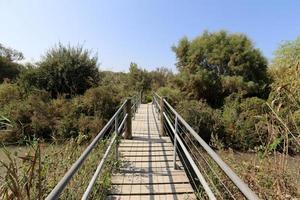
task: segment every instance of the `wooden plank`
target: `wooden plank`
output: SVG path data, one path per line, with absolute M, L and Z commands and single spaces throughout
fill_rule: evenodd
M 188 193 L 192 193 L 194 192 L 190 184 L 175 184 L 165 183 L 167 184 L 162 184 L 134 185 L 113 185 L 111 191 L 110 189 L 110 194 L 114 195 L 118 194 L 129 195 L 138 195 L 165 194 L 175 194 L 179 193 L 181 194 Z
M 136 195 L 132 196 L 126 195 L 109 195 L 107 199 L 110 200 L 195 200 L 197 199 L 195 195 L 193 194 L 173 194 L 171 195 Z
M 145 144 L 147 145 L 153 143 L 161 144 L 162 143 L 171 143 L 171 140 L 168 138 L 151 137 L 148 138 L 147 136 L 138 136 L 140 137 L 135 137 L 131 140 L 128 141 L 122 140 L 121 144 L 140 144 L 145 145 Z
M 173 154 L 173 150 L 170 150 L 166 151 L 162 151 L 164 152 L 160 151 L 131 151 L 125 152 L 127 151 L 121 152 L 120 151 L 121 157 L 135 157 L 139 156 L 141 157 L 154 156 L 152 157 L 157 156 L 172 156 Z
M 129 168 L 133 170 L 133 169 L 142 168 L 173 168 L 173 162 L 171 161 L 166 161 L 150 162 L 137 162 L 123 161 L 123 162 L 126 167 L 124 168 Z M 181 163 L 177 162 L 178 167 L 179 166 L 182 166 Z
M 120 148 L 124 147 L 124 148 L 128 147 L 139 148 L 144 147 L 151 148 L 156 147 L 160 148 L 169 147 L 173 147 L 172 143 L 167 142 L 169 143 L 140 143 L 128 142 L 126 143 L 122 143 L 120 144 Z
M 149 156 L 154 157 L 161 157 L 165 156 L 170 157 L 168 156 L 173 156 L 173 151 L 167 151 L 169 152 L 163 151 L 165 152 L 157 151 L 153 152 L 147 151 L 137 151 L 133 152 L 122 152 L 120 153 L 122 157 L 151 157 Z M 170 158 L 173 159 L 173 158 L 174 157 Z
M 173 164 L 173 146 L 169 137 L 161 137 L 159 134 L 159 123 L 157 115 L 155 119 L 152 105 L 146 104 L 142 104 L 132 123 L 133 136 L 132 140 L 122 140 L 119 147 L 120 157 L 122 160 L 121 166 L 118 173 L 113 174 L 112 179 L 112 188 L 108 199 L 149 199 L 153 200 L 158 199 L 196 199 L 192 188 L 186 175 L 180 160 L 175 161 L 179 168 L 174 171 Z
M 162 152 L 167 151 L 173 151 L 173 147 L 169 146 L 170 147 L 161 147 L 143 146 L 137 147 L 133 146 L 131 147 L 127 146 L 129 147 L 119 147 L 119 149 L 122 153 L 122 151 L 127 152 L 135 152 L 143 150 L 145 151 L 146 150 L 149 152 L 153 151 L 157 151 L 158 150 Z
M 168 162 L 172 162 L 173 160 L 173 155 L 163 156 L 165 155 L 155 156 L 150 155 L 144 156 L 140 155 L 138 156 L 134 155 L 136 156 L 126 156 L 125 158 L 121 159 L 126 162 L 149 162 L 153 161 L 154 162 L 159 162 L 157 161 L 163 162 L 167 161 Z M 177 161 L 179 161 L 178 159 L 177 157 Z
M 161 173 L 122 173 L 124 174 L 119 173 L 115 174 L 112 178 L 112 183 L 117 185 L 124 184 L 164 184 L 171 183 L 169 184 L 180 183 L 189 183 L 188 179 L 183 171 L 179 171 L 179 174 L 175 171 L 171 172 Z

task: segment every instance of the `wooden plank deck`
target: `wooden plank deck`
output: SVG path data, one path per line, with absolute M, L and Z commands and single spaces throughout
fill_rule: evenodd
M 153 106 L 150 104 L 141 104 L 132 122 L 132 126 L 133 140 L 122 140 L 119 149 L 122 161 L 122 165 L 119 171 L 112 175 L 112 188 L 108 196 L 108 199 L 113 200 L 142 200 L 173 199 L 177 200 L 186 199 L 196 199 L 192 188 L 179 160 L 176 162 L 180 169 L 174 170 L 173 167 L 173 147 L 169 137 L 161 137 L 159 134 L 159 125 L 158 116 L 155 112 Z

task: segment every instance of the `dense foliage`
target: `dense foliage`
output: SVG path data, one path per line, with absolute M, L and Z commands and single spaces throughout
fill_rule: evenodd
M 258 49 L 255 49 L 250 39 L 246 36 L 242 34 L 231 34 L 225 31 L 210 33 L 206 31 L 200 36 L 190 41 L 186 38 L 181 39 L 178 44 L 179 45 L 173 47 L 173 51 L 176 53 L 177 61 L 177 67 L 181 73 L 184 80 L 186 80 L 182 85 L 182 91 L 184 92 L 193 99 L 206 99 L 209 104 L 213 106 L 221 106 L 224 97 L 234 92 L 243 90 L 247 95 L 256 95 L 265 96 L 266 88 L 266 84 L 269 83 L 269 79 L 267 75 L 267 62 Z
M 13 80 L 17 77 L 21 70 L 21 65 L 16 62 L 23 59 L 23 55 L 22 53 L 17 51 L 10 48 L 4 47 L 0 42 L 0 83 L 2 83 L 5 79 L 6 81 Z
M 165 86 L 168 80 L 174 74 L 165 68 L 159 68 L 151 72 L 149 72 L 139 67 L 136 63 L 131 63 L 129 73 L 102 71 L 98 71 L 97 57 L 91 56 L 90 51 L 86 50 L 81 46 L 72 47 L 59 44 L 47 52 L 40 62 L 31 64 L 31 63 L 24 65 L 22 71 L 18 74 L 19 78 L 11 83 L 0 84 L 0 116 L 10 120 L 10 125 L 2 123 L 0 133 L 0 140 L 6 142 L 22 142 L 36 138 L 41 138 L 47 140 L 60 140 L 79 136 L 86 139 L 92 138 L 103 126 L 114 113 L 123 100 L 127 97 L 131 96 L 141 90 L 145 91 L 143 95 L 150 97 L 151 88 L 159 88 Z M 13 59 L 15 54 L 9 51 L 2 57 Z M 144 98 L 149 102 L 152 98 Z
M 247 151 L 251 150 L 272 149 L 284 151 L 285 138 L 289 138 L 289 152 L 298 152 L 300 115 L 299 114 L 299 100 L 300 96 L 299 87 L 299 40 L 283 43 L 276 53 L 276 55 L 268 70 L 266 60 L 247 36 L 223 31 L 212 33 L 206 32 L 192 40 L 184 38 L 179 41 L 178 45 L 173 47 L 177 57 L 177 65 L 179 72 L 175 74 L 163 67 L 150 72 L 140 67 L 135 63 L 131 63 L 128 73 L 120 72 L 98 71 L 97 57 L 91 56 L 90 51 L 84 50 L 82 46 L 73 47 L 60 44 L 49 50 L 39 63 L 25 65 L 16 83 L 8 83 L 0 85 L 0 115 L 11 120 L 12 126 L 0 136 L 12 141 L 36 137 L 41 137 L 47 139 L 75 137 L 82 134 L 88 137 L 96 133 L 114 112 L 123 99 L 138 91 L 143 90 L 145 102 L 151 102 L 151 90 L 156 91 L 170 102 L 208 143 L 214 138 L 218 138 L 224 147 Z M 11 61 L 23 57 L 15 51 L 6 49 L 5 53 L 1 53 L 2 57 Z M 287 135 L 279 134 L 285 131 Z
M 37 138 L 49 141 L 59 141 L 71 138 L 77 138 L 81 141 L 93 138 L 113 114 L 124 99 L 140 91 L 144 94 L 143 103 L 151 102 L 151 92 L 156 91 L 160 95 L 165 97 L 204 140 L 215 148 L 251 152 L 255 151 L 260 158 L 271 154 L 276 156 L 278 152 L 287 155 L 300 154 L 300 37 L 294 41 L 284 42 L 275 53 L 275 57 L 267 68 L 267 61 L 248 37 L 243 34 L 230 33 L 223 31 L 212 33 L 206 32 L 192 40 L 183 37 L 173 49 L 176 54 L 178 73 L 174 74 L 166 68 L 162 67 L 152 71 L 147 71 L 135 63 L 131 63 L 128 72 L 99 71 L 97 58 L 81 46 L 72 47 L 60 44 L 49 50 L 40 62 L 23 65 L 16 62 L 24 57 L 21 53 L 6 47 L 0 46 L 0 142 L 18 142 L 23 143 Z M 268 168 L 268 163 L 243 163 L 243 166 L 232 166 L 240 171 L 241 175 L 248 184 L 260 193 L 260 197 L 272 197 L 276 199 L 288 196 L 292 197 L 297 196 L 296 190 L 290 182 L 285 169 L 285 160 L 278 159 L 274 163 L 278 164 L 275 169 Z M 266 177 L 265 173 L 270 173 L 270 177 Z
M 97 65 L 97 57 L 91 57 L 89 50 L 84 50 L 82 46 L 75 47 L 67 46 L 60 44 L 59 45 L 49 50 L 38 65 L 38 67 L 32 67 L 23 74 L 20 79 L 20 83 L 28 87 L 34 87 L 50 92 L 52 97 L 56 97 L 59 95 L 68 95 L 73 96 L 78 94 L 82 94 L 89 88 L 95 85 L 99 81 L 99 77 Z
M 259 50 L 254 48 L 250 39 L 246 36 L 242 34 L 230 34 L 225 31 L 223 31 L 212 33 L 205 31 L 202 35 L 190 41 L 186 38 L 180 39 L 178 46 L 173 47 L 178 59 L 177 67 L 182 71 L 187 70 L 192 73 L 200 69 L 205 69 L 212 71 L 218 75 L 241 76 L 247 81 L 259 82 L 267 79 L 266 73 L 267 63 L 266 59 L 262 55 Z
M 274 81 L 271 85 L 271 92 L 268 101 L 269 112 L 266 121 L 273 126 L 269 131 L 269 133 L 272 137 L 272 142 L 268 147 L 279 146 L 284 151 L 296 152 L 300 152 L 300 77 L 300 58 L 299 54 L 300 44 L 300 39 L 299 37 L 294 41 L 287 41 L 282 44 L 275 53 L 276 56 L 272 63 L 269 71 Z
M 256 97 L 241 99 L 240 98 L 232 99 L 228 98 L 228 103 L 224 104 L 223 114 L 224 126 L 226 127 L 225 132 L 225 140 L 226 146 L 236 149 L 243 150 L 253 150 L 261 145 L 266 145 L 268 136 L 266 130 L 260 129 L 260 131 L 256 131 L 262 126 L 263 121 L 262 116 L 266 111 L 266 106 L 265 101 Z
M 184 101 L 180 102 L 177 106 L 177 111 L 181 113 L 182 117 L 190 123 L 188 124 L 193 127 L 195 131 L 199 133 L 203 140 L 209 143 L 211 139 L 212 136 L 217 136 L 222 135 L 223 129 L 222 119 L 219 111 L 213 109 L 208 105 L 204 102 L 194 100 L 188 101 Z

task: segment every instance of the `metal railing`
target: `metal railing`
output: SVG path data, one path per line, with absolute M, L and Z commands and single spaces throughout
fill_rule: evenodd
M 89 196 L 92 191 L 98 177 L 110 153 L 115 143 L 116 149 L 116 156 L 118 160 L 118 139 L 126 127 L 126 121 L 131 119 L 127 116 L 134 116 L 141 101 L 140 100 L 141 98 L 139 94 L 131 98 L 124 101 L 123 103 L 107 123 L 93 140 L 87 147 L 81 155 L 77 160 L 66 173 L 63 177 L 49 194 L 45 200 L 51 200 L 58 199 L 62 193 L 65 188 L 82 165 L 89 156 L 92 151 L 99 143 L 103 139 L 105 135 L 113 129 L 113 134 L 111 136 L 110 142 L 91 179 L 82 197 L 82 200 L 86 200 Z M 129 109 L 131 113 L 127 113 Z
M 175 158 L 179 157 L 189 178 L 191 183 L 198 194 L 198 197 L 202 198 L 215 199 L 249 199 L 254 200 L 259 199 L 258 197 L 233 171 L 219 156 L 194 130 L 176 111 L 167 101 L 166 99 L 161 97 L 157 94 L 153 92 L 153 103 L 156 111 L 160 113 L 160 123 L 164 130 L 161 132 L 166 132 L 172 140 L 174 146 L 173 163 L 175 169 L 177 167 Z

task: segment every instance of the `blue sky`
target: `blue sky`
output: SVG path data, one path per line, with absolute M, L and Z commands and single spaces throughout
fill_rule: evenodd
M 175 69 L 176 58 L 170 47 L 184 36 L 192 38 L 200 34 L 205 30 L 214 31 L 224 29 L 233 32 L 242 32 L 247 34 L 268 59 L 272 58 L 273 52 L 283 40 L 294 40 L 300 33 L 300 0 L 294 0 L 180 0 L 57 0 L 0 0 L 0 43 L 14 48 L 23 52 L 27 61 L 38 61 L 47 49 L 59 42 L 66 44 L 81 44 L 98 54 L 101 69 L 117 71 L 127 71 L 130 62 L 134 62 L 149 70 L 162 66 Z

